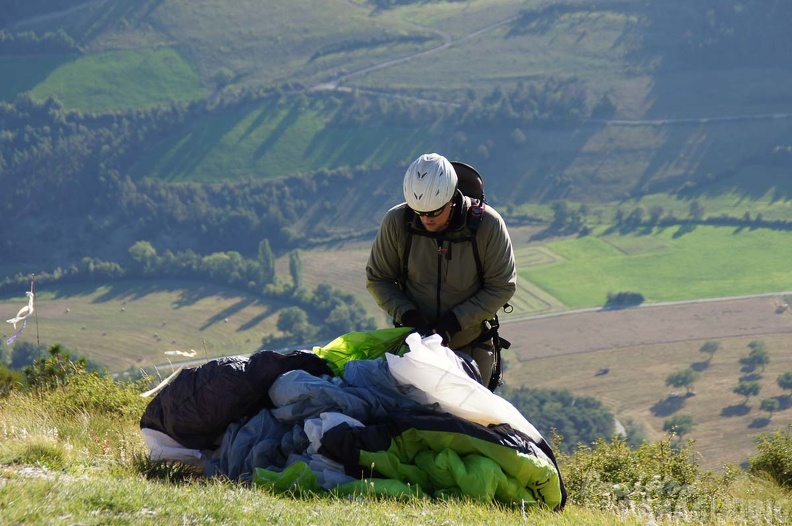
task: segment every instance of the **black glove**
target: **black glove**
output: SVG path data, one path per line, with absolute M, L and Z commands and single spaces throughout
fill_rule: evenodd
M 454 334 L 460 331 L 461 329 L 460 325 L 453 311 L 449 310 L 436 321 L 435 332 L 441 336 L 442 340 L 442 344 L 447 346 Z
M 411 327 L 415 328 L 418 333 L 422 336 L 426 336 L 432 332 L 428 322 L 420 313 L 419 311 L 413 309 L 406 312 L 401 316 L 401 322 L 402 326 Z

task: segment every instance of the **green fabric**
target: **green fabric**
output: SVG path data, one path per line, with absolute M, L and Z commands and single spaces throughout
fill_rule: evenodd
M 317 477 L 306 463 L 299 461 L 289 466 L 281 472 L 272 471 L 262 468 L 255 468 L 252 483 L 259 486 L 267 487 L 278 493 L 291 493 L 300 495 L 305 494 L 316 494 L 324 491 L 319 485 Z
M 370 469 L 373 465 L 377 472 L 388 478 L 401 480 L 418 485 L 426 492 L 434 496 L 464 494 L 483 501 L 495 500 L 506 503 L 517 503 L 523 501 L 530 503 L 542 502 L 553 509 L 562 501 L 559 475 L 552 463 L 544 459 L 521 453 L 511 448 L 458 433 L 452 433 L 411 429 L 393 439 L 388 450 L 375 452 L 361 451 L 359 464 Z
M 323 347 L 314 347 L 313 352 L 327 361 L 330 368 L 337 375 L 341 376 L 345 365 L 348 361 L 379 358 L 388 352 L 395 352 L 402 354 L 400 349 L 406 338 L 415 329 L 408 327 L 400 327 L 358 332 L 351 332 L 338 337 Z
M 269 488 L 277 493 L 288 493 L 296 495 L 306 495 L 328 493 L 318 483 L 317 477 L 305 462 L 299 461 L 287 467 L 282 473 L 262 468 L 254 468 L 253 485 Z M 362 479 L 339 485 L 332 489 L 332 493 L 341 496 L 350 496 L 373 495 L 405 499 L 417 497 L 422 498 L 426 497 L 420 486 L 393 479 Z

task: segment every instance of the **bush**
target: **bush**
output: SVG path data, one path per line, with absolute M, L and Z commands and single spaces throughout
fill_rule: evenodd
M 608 292 L 605 307 L 615 309 L 631 307 L 637 306 L 643 303 L 645 299 L 642 293 L 622 291 L 624 292 L 612 293 Z
M 766 474 L 785 488 L 792 489 L 792 423 L 785 429 L 779 429 L 772 433 L 764 433 L 759 435 L 756 442 L 759 454 L 749 459 L 748 471 L 754 475 Z
M 67 383 L 67 377 L 79 372 L 85 371 L 87 366 L 86 360 L 83 357 L 73 361 L 69 353 L 62 349 L 61 345 L 57 344 L 49 348 L 47 352 L 50 357 L 42 357 L 37 359 L 30 365 L 24 368 L 24 373 L 28 383 L 31 387 L 42 388 L 53 388 Z
M 669 437 L 664 441 L 653 443 L 645 442 L 634 450 L 622 439 L 618 438 L 610 442 L 600 439 L 592 447 L 579 447 L 573 455 L 560 455 L 561 466 L 569 496 L 569 501 L 579 505 L 607 510 L 622 509 L 643 509 L 654 514 L 669 514 L 691 509 L 713 501 L 713 497 L 727 485 L 714 480 L 712 473 L 701 473 L 693 458 L 695 453 L 690 442 L 678 447 L 672 445 Z

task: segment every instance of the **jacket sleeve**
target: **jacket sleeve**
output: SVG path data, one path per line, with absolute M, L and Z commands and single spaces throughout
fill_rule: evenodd
M 492 317 L 506 303 L 512 298 L 516 289 L 516 269 L 514 253 L 509 233 L 501 216 L 493 208 L 487 207 L 487 213 L 477 234 L 477 242 L 483 269 L 483 287 L 467 300 L 454 307 L 454 312 L 462 328 L 476 325 L 484 320 Z
M 401 222 L 404 215 L 404 205 L 399 205 L 389 210 L 384 217 L 372 246 L 366 268 L 366 287 L 379 306 L 389 315 L 399 321 L 405 312 L 416 308 L 413 302 L 404 294 L 398 282 L 401 271 L 401 252 L 405 243 L 406 231 Z

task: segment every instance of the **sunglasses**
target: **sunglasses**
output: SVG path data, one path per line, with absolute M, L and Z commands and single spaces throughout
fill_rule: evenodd
M 420 217 L 424 217 L 433 218 L 438 216 L 443 213 L 448 203 L 447 203 L 435 211 L 423 212 L 415 211 L 415 214 Z

